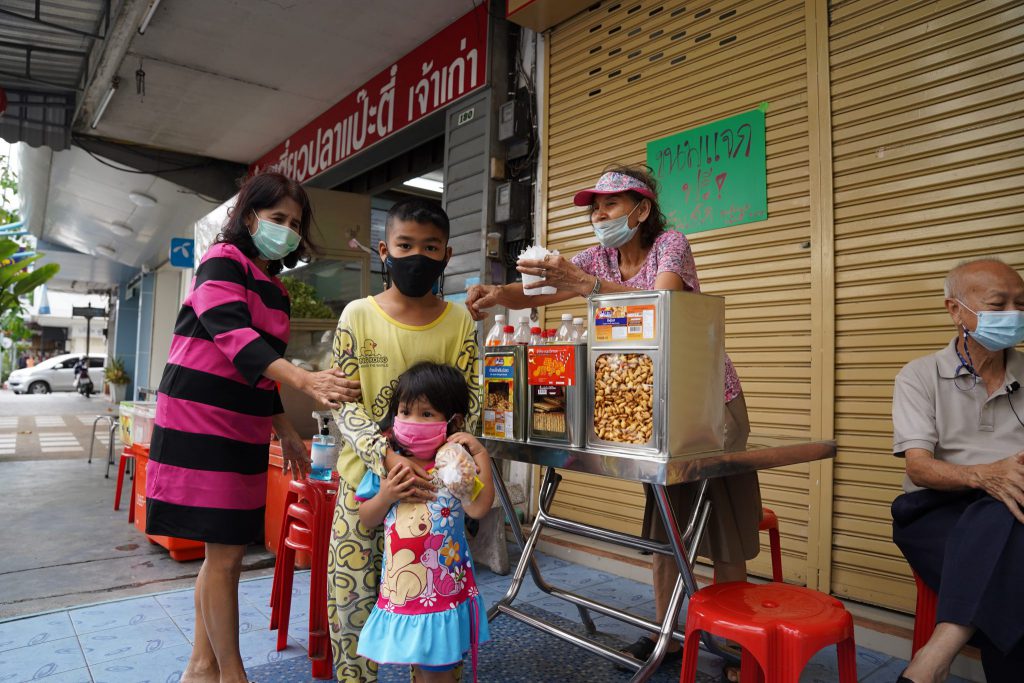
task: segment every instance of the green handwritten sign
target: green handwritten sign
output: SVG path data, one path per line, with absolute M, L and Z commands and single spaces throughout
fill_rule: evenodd
M 660 186 L 659 201 L 670 225 L 684 233 L 693 233 L 767 219 L 765 118 L 763 109 L 757 109 L 647 143 L 647 164 L 653 169 Z

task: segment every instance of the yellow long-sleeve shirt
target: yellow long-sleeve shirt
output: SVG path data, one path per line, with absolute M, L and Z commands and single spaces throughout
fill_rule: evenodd
M 337 466 L 340 476 L 355 490 L 368 469 L 384 477 L 383 461 L 387 445 L 376 424 L 385 416 L 400 374 L 418 362 L 429 361 L 451 365 L 463 372 L 470 387 L 470 414 L 466 416 L 466 430 L 474 433 L 479 413 L 479 355 L 475 324 L 464 307 L 448 303 L 443 313 L 430 324 L 421 326 L 405 325 L 388 316 L 371 296 L 348 304 L 340 316 L 333 345 L 333 366 L 341 368 L 348 378 L 359 380 L 362 394 L 361 402 L 346 403 L 333 414 L 344 441 Z

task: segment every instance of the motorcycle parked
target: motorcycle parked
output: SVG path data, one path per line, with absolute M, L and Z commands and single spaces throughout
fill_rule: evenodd
M 88 365 L 81 359 L 74 369 L 75 378 L 74 385 L 76 391 L 88 399 L 95 390 L 93 383 L 88 373 Z

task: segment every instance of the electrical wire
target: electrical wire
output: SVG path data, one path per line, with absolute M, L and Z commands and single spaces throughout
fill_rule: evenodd
M 80 148 L 96 161 L 103 165 L 122 172 L 135 174 L 160 176 L 164 174 L 209 167 L 214 163 L 210 161 L 191 164 L 187 164 L 172 168 L 152 170 L 140 170 L 121 166 L 115 163 L 108 161 L 84 146 L 82 141 L 86 139 L 73 134 L 72 139 Z M 162 160 L 139 151 L 133 149 L 133 151 L 149 161 L 161 162 Z

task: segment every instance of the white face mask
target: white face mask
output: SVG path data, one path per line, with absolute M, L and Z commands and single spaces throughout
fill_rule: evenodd
M 592 223 L 596 237 L 601 245 L 606 248 L 618 248 L 629 242 L 633 235 L 634 229 L 628 226 L 628 219 L 641 203 L 637 203 L 629 213 L 620 217 Z

